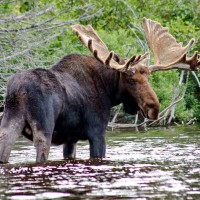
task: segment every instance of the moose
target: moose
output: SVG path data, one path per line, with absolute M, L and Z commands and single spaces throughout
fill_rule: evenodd
M 159 110 L 159 101 L 155 93 L 149 83 L 149 76 L 151 72 L 159 70 L 166 70 L 174 68 L 179 68 L 189 70 L 195 70 L 199 64 L 197 52 L 191 57 L 187 57 L 186 54 L 194 42 L 192 39 L 186 47 L 178 43 L 161 24 L 152 20 L 144 18 L 143 23 L 145 33 L 150 47 L 154 55 L 155 64 L 149 67 L 148 62 L 147 54 L 134 56 L 129 59 L 122 58 L 112 51 L 109 50 L 91 26 L 74 25 L 72 28 L 86 47 L 93 53 L 93 56 L 88 56 L 75 54 L 71 54 L 63 57 L 60 61 L 49 69 L 44 69 L 40 68 L 27 70 L 17 73 L 11 77 L 8 83 L 4 106 L 4 112 L 0 128 L 0 163 L 7 163 L 13 144 L 21 133 L 33 142 L 36 149 L 36 162 L 43 162 L 47 160 L 51 144 L 59 145 L 63 144 L 63 158 L 75 158 L 76 154 L 76 145 L 79 140 L 88 140 L 90 147 L 90 158 L 101 158 L 105 157 L 106 149 L 106 143 L 105 139 L 106 129 L 109 119 L 111 107 L 122 103 L 124 107 L 124 111 L 133 115 L 140 110 L 146 118 L 154 120 L 158 118 Z

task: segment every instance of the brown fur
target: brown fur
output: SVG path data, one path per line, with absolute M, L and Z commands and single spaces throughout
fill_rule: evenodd
M 90 146 L 90 157 L 105 157 L 106 146 L 105 137 L 105 133 L 110 114 L 111 107 L 123 103 L 125 111 L 131 114 L 136 114 L 138 110 L 142 110 L 145 117 L 152 119 L 157 119 L 159 110 L 159 103 L 157 97 L 148 82 L 149 74 L 147 68 L 139 64 L 135 66 L 135 74 L 131 69 L 125 73 L 104 67 L 102 63 L 92 57 L 73 54 L 64 57 L 55 65 L 51 69 L 47 70 L 39 68 L 25 71 L 14 75 L 10 80 L 8 84 L 3 118 L 1 123 L 0 134 L 0 162 L 7 162 L 9 157 L 12 145 L 21 133 L 34 142 L 37 153 L 36 161 L 39 162 L 47 160 L 49 150 L 51 143 L 58 145 L 63 144 L 63 152 L 64 158 L 71 157 L 75 157 L 76 151 L 76 143 L 80 140 L 89 140 Z

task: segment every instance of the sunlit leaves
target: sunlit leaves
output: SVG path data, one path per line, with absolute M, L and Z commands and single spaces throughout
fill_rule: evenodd
M 134 54 L 138 54 L 143 53 L 144 49 L 141 44 L 145 43 L 141 25 L 143 16 L 157 21 L 170 28 L 170 33 L 176 37 L 178 42 L 183 42 L 184 46 L 191 38 L 196 38 L 196 43 L 191 53 L 196 50 L 200 50 L 200 19 L 200 7 L 199 0 L 125 0 L 51 0 L 19 0 L 17 1 L 5 0 L 0 2 L 0 52 L 1 50 L 0 58 L 14 55 L 19 52 L 34 46 L 28 52 L 5 62 L 0 62 L 0 66 L 4 71 L 7 78 L 16 71 L 23 69 L 41 66 L 47 68 L 59 60 L 63 55 L 71 53 L 76 53 L 92 55 L 81 43 L 71 29 L 70 25 L 74 23 L 88 24 L 92 24 L 109 48 L 124 57 L 128 57 Z M 156 73 L 152 75 L 151 82 L 159 98 L 162 108 L 168 106 L 171 101 L 173 90 L 179 79 L 179 72 L 175 70 L 168 72 Z M 195 81 L 190 82 L 186 97 L 178 106 L 176 110 L 176 115 L 179 120 L 187 120 L 189 116 L 196 116 L 200 119 L 200 114 L 199 98 Z M 36 45 L 48 38 L 50 39 L 40 45 Z M 46 9 L 49 11 L 41 15 L 40 12 Z M 85 13 L 90 17 L 86 18 Z M 52 38 L 49 36 L 56 36 Z

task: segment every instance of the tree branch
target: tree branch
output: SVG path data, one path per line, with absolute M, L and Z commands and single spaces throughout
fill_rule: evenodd
M 10 56 L 8 56 L 4 58 L 0 59 L 0 62 L 4 62 L 8 60 L 24 54 L 28 51 L 29 51 L 34 48 L 41 45 L 42 44 L 47 42 L 53 39 L 54 38 L 59 36 L 60 34 L 61 36 L 61 32 L 59 33 L 54 35 L 44 40 L 32 45 L 26 49 L 20 52 L 14 54 Z

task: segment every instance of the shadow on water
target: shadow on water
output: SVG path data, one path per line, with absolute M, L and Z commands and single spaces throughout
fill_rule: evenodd
M 35 164 L 35 151 L 33 145 L 24 138 L 20 138 L 16 143 L 11 155 L 9 164 L 0 165 L 0 199 L 17 199 L 21 200 L 36 199 L 200 199 L 200 126 L 194 126 L 190 127 L 152 128 L 145 132 L 135 132 L 131 130 L 124 130 L 107 133 L 107 158 L 102 160 L 100 159 L 89 159 L 88 143 L 84 142 L 79 143 L 77 151 L 77 159 L 66 160 L 62 160 L 62 147 L 52 147 L 50 152 L 49 161 L 43 164 Z

